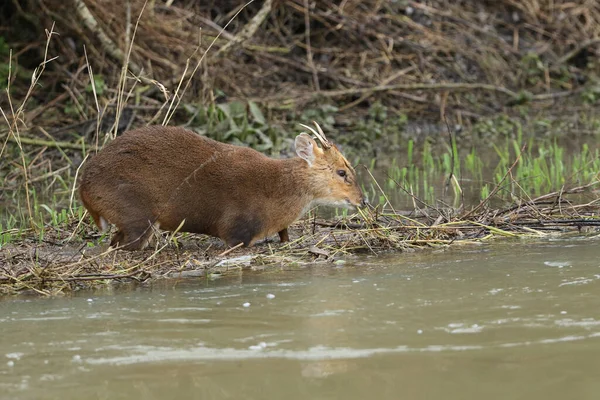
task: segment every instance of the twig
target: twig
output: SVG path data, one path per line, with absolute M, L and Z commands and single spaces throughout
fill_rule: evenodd
M 595 181 L 588 184 L 564 190 L 552 192 L 535 198 L 527 202 L 507 208 L 498 212 L 498 214 L 505 214 L 525 207 L 537 205 L 542 204 L 546 201 L 553 198 L 557 197 L 562 194 L 563 195 L 574 194 L 581 193 L 590 188 L 599 184 L 600 184 L 600 181 Z M 555 202 L 553 200 L 552 204 Z
M 578 53 L 587 48 L 600 43 L 600 36 L 595 38 L 589 39 L 584 41 L 574 49 L 566 54 L 562 57 L 557 60 L 555 64 L 555 68 L 561 66 L 577 55 Z
M 513 99 L 517 99 L 519 94 L 507 88 L 490 84 L 480 83 L 459 83 L 447 82 L 445 83 L 427 84 L 423 83 L 409 84 L 380 85 L 371 87 L 361 88 L 355 88 L 314 92 L 300 93 L 294 98 L 305 100 L 320 97 L 339 97 L 351 95 L 358 95 L 366 93 L 400 90 L 436 90 L 434 91 L 443 90 L 465 91 L 474 90 L 482 90 L 496 92 L 504 94 Z M 263 100 L 274 101 L 285 99 L 289 96 L 283 95 L 264 98 Z M 532 96 L 532 100 L 537 100 L 537 96 Z
M 404 75 L 407 73 L 417 68 L 415 66 L 411 66 L 397 72 L 386 78 L 381 82 L 379 86 L 383 86 L 387 85 L 395 80 L 399 77 Z M 344 111 L 357 105 L 361 103 L 372 95 L 374 92 L 370 92 L 364 93 L 357 99 L 339 108 L 339 112 Z M 417 98 L 412 100 L 417 101 Z
M 193 77 L 202 64 L 206 56 L 211 49 L 222 34 L 238 15 L 250 4 L 255 0 L 251 0 L 245 4 L 238 10 L 217 35 L 209 45 L 196 64 L 194 68 L 188 77 L 187 81 L 180 94 L 177 91 L 169 105 L 167 112 L 163 121 L 163 125 L 167 125 L 175 112 L 179 106 L 184 93 L 187 91 L 191 84 Z M 185 78 L 185 72 L 180 79 L 178 89 Z M 186 70 L 189 63 L 189 58 L 186 62 Z M 175 103 L 175 98 L 178 101 Z
M 126 59 L 125 55 L 117 45 L 113 42 L 99 25 L 95 18 L 89 10 L 83 0 L 74 0 L 76 6 L 76 10 L 84 25 L 97 37 L 105 51 L 112 57 L 124 64 Z M 141 68 L 137 64 L 129 60 L 128 65 L 135 74 L 139 74 L 141 72 Z
M 128 69 L 131 67 L 132 71 L 137 75 L 141 75 L 141 69 L 134 64 L 131 60 L 131 55 L 135 38 L 142 15 L 146 7 L 148 0 L 145 0 L 137 19 L 131 40 L 128 43 L 128 53 L 120 61 L 122 62 L 121 73 L 119 80 L 119 89 L 117 95 L 117 106 L 116 110 L 114 132 L 113 139 L 116 138 L 118 132 L 119 122 L 122 111 L 125 107 L 125 103 L 123 101 L 123 97 L 125 90 L 127 74 Z
M 244 244 L 242 243 L 240 243 L 224 251 L 217 256 L 218 257 L 223 257 L 235 250 L 243 246 Z
M 466 220 L 471 216 L 482 208 L 497 192 L 502 184 L 511 173 L 514 168 L 519 162 L 524 150 L 524 145 L 523 147 L 513 163 L 506 172 L 502 178 L 497 184 L 487 197 L 480 202 L 477 206 L 467 213 L 460 218 Z
M 84 144 L 62 141 L 54 141 L 38 139 L 24 137 L 20 137 L 19 141 L 21 144 L 39 146 L 54 148 L 62 148 L 76 150 L 83 150 L 90 149 L 96 151 L 98 150 L 98 147 L 92 145 L 88 146 Z M 10 135 L 9 140 L 17 142 L 16 138 Z
M 221 56 L 232 50 L 236 46 L 237 46 L 251 38 L 256 32 L 272 9 L 273 0 L 265 0 L 264 4 L 258 12 L 243 28 L 232 40 L 219 49 L 215 55 L 215 57 Z M 246 7 L 246 6 L 254 1 L 250 0 L 242 9 Z
M 309 0 L 304 0 L 304 8 L 305 36 L 307 57 L 307 61 L 308 65 L 312 72 L 313 83 L 315 91 L 320 92 L 320 87 L 318 75 L 318 72 L 314 64 L 312 50 L 310 36 L 311 35 L 310 30 Z

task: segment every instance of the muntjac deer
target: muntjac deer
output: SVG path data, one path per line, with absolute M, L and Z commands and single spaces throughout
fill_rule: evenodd
M 295 150 L 298 157 L 287 159 L 272 159 L 253 149 L 218 142 L 180 127 L 151 126 L 129 131 L 114 140 L 88 161 L 83 170 L 79 188 L 80 198 L 98 226 L 106 230 L 110 222 L 118 228 L 111 241 L 111 246 L 132 250 L 143 249 L 148 243 L 154 228 L 206 234 L 220 238 L 232 247 L 239 244 L 250 246 L 259 240 L 278 232 L 281 242 L 289 241 L 287 227 L 312 206 L 319 205 L 350 207 L 366 205 L 366 200 L 357 183 L 355 171 L 335 145 L 328 141 L 316 121 L 316 129 L 303 125 L 313 133 L 321 147 L 305 132 L 295 137 Z

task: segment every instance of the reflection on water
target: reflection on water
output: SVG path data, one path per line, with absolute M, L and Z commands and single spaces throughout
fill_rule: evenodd
M 459 248 L 440 252 L 407 254 L 385 258 L 351 258 L 343 267 L 328 265 L 276 273 L 250 274 L 218 282 L 184 281 L 112 294 L 86 294 L 68 299 L 19 299 L 0 302 L 0 398 L 21 399 L 135 399 L 195 398 L 202 399 L 361 399 L 370 397 L 384 399 L 469 398 L 596 399 L 600 393 L 600 237 L 563 238 L 534 243 L 518 242 Z

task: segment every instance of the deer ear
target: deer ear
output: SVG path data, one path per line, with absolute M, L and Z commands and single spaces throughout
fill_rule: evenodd
M 309 167 L 312 166 L 315 159 L 315 150 L 316 144 L 312 138 L 306 133 L 300 133 L 295 139 L 295 150 L 297 155 L 308 163 Z

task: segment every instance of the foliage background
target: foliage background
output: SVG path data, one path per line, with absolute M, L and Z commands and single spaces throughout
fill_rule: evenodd
M 600 93 L 598 85 L 600 41 L 600 5 L 594 0 L 574 2 L 563 0 L 431 0 L 415 1 L 349 0 L 329 1 L 283 0 L 246 2 L 230 0 L 195 1 L 133 0 L 9 0 L 0 5 L 0 86 L 8 86 L 8 67 L 11 63 L 11 96 L 18 104 L 29 88 L 32 72 L 44 58 L 48 30 L 54 25 L 58 35 L 50 41 L 47 58 L 58 57 L 47 65 L 22 123 L 32 135 L 39 135 L 36 126 L 49 131 L 84 121 L 96 122 L 97 109 L 92 98 L 88 65 L 93 69 L 102 116 L 110 116 L 105 127 L 113 123 L 120 74 L 137 21 L 141 14 L 129 61 L 128 89 L 134 85 L 133 76 L 141 78 L 128 104 L 127 125 L 146 123 L 162 112 L 161 107 L 175 92 L 182 76 L 189 77 L 194 66 L 205 55 L 175 116 L 176 123 L 205 123 L 207 106 L 237 101 L 257 103 L 268 121 L 323 119 L 334 113 L 338 126 L 354 126 L 359 116 L 383 120 L 439 121 L 441 112 L 462 126 L 489 116 L 515 113 L 542 110 L 564 115 L 594 105 Z M 226 29 L 207 53 L 207 48 L 226 24 Z M 7 96 L 1 96 L 0 107 L 10 109 Z M 97 26 L 80 11 L 85 8 Z M 265 18 L 255 19 L 262 9 Z M 252 33 L 244 37 L 244 29 L 250 29 Z M 56 131 L 57 140 L 66 138 Z

